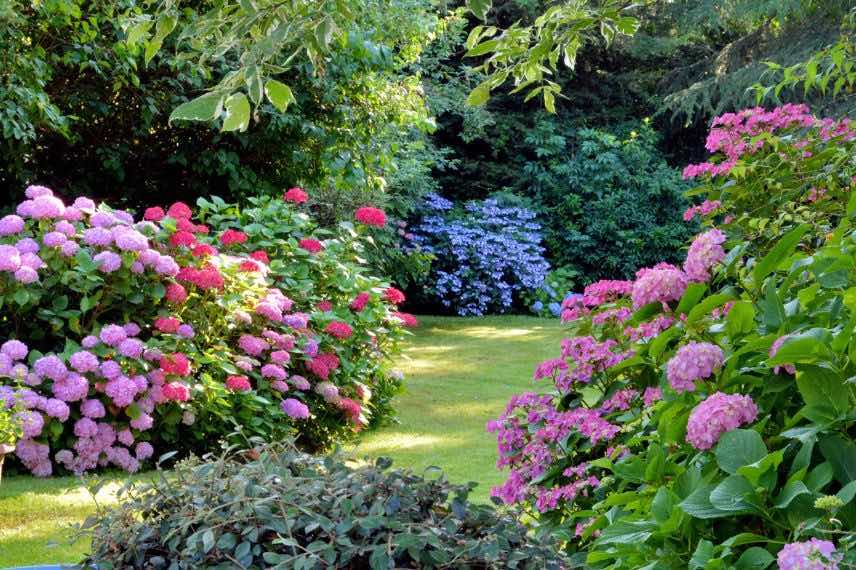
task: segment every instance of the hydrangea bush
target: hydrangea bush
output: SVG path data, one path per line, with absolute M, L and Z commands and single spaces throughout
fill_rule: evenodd
M 804 106 L 788 105 L 772 110 L 752 109 L 716 118 L 708 139 L 711 161 L 686 168 L 685 175 L 700 182 L 694 193 L 707 199 L 687 211 L 685 219 L 701 218 L 704 228 L 692 241 L 682 265 L 661 264 L 639 270 L 634 281 L 598 281 L 564 302 L 562 317 L 572 329 L 558 358 L 540 364 L 534 379 L 550 391 L 515 396 L 488 429 L 497 435 L 500 468 L 508 471 L 507 481 L 492 490 L 497 500 L 527 506 L 539 531 L 560 537 L 577 564 L 595 568 L 765 568 L 777 564 L 780 569 L 843 568 L 856 564 L 856 406 L 856 273 L 856 233 L 852 224 L 856 208 L 856 132 L 849 122 L 814 118 Z
M 413 230 L 414 242 L 434 257 L 428 280 L 430 291 L 442 305 L 463 316 L 508 312 L 523 292 L 540 288 L 549 270 L 541 242 L 541 227 L 535 219 L 535 214 L 525 208 L 501 205 L 496 199 L 469 202 L 457 209 L 452 202 L 436 194 L 428 194 L 425 211 L 420 223 Z
M 307 448 L 323 447 L 391 414 L 390 399 L 400 385 L 401 376 L 388 367 L 404 326 L 416 320 L 395 308 L 405 299 L 399 290 L 366 273 L 361 261 L 364 243 L 385 220 L 383 211 L 368 207 L 356 211 L 354 223 L 343 223 L 337 232 L 319 230 L 300 206 L 304 193 L 293 188 L 282 199 L 254 198 L 244 207 L 200 198 L 196 212 L 183 203 L 146 209 L 142 219 L 81 197 L 67 205 L 46 188 L 31 186 L 16 212 L 0 219 L 0 298 L 5 314 L 0 329 L 0 405 L 19 405 L 23 436 L 16 452 L 21 462 L 36 475 L 49 475 L 58 467 L 78 473 L 109 464 L 134 472 L 156 452 L 208 449 L 238 428 L 246 435 L 276 439 L 292 433 Z

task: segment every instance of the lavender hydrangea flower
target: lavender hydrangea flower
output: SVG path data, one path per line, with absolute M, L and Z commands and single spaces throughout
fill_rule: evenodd
M 294 419 L 308 419 L 310 416 L 309 408 L 305 404 L 294 398 L 287 398 L 281 402 L 281 408 L 285 414 Z
M 61 254 L 65 257 L 72 257 L 79 251 L 80 247 L 78 243 L 72 240 L 68 240 L 60 246 Z
M 25 224 L 24 219 L 17 215 L 12 214 L 3 217 L 0 221 L 0 236 L 7 236 L 19 233 L 24 230 Z
M 20 252 L 15 247 L 7 245 L 0 245 L 0 271 L 7 271 L 14 272 L 19 268 L 21 263 Z
M 52 247 L 58 247 L 65 243 L 68 239 L 66 235 L 60 232 L 53 231 L 45 234 L 42 240 L 45 246 Z
M 113 238 L 116 245 L 120 250 L 140 252 L 145 251 L 149 245 L 148 239 L 143 235 L 135 230 L 122 226 L 118 226 L 113 229 Z
M 73 353 L 69 359 L 69 363 L 77 372 L 82 373 L 93 372 L 99 369 L 99 360 L 97 356 L 87 350 L 84 350 Z
M 120 343 L 127 338 L 127 333 L 122 326 L 112 324 L 103 327 L 100 332 L 99 335 L 100 340 L 109 346 L 115 347 Z
M 143 342 L 137 339 L 126 339 L 120 343 L 117 349 L 120 354 L 126 357 L 133 358 L 141 358 L 145 346 Z
M 780 570 L 838 570 L 840 557 L 836 553 L 835 545 L 829 541 L 812 538 L 808 541 L 787 544 L 778 552 L 777 562 Z
M 16 242 L 15 247 L 20 254 L 35 253 L 39 251 L 40 247 L 39 243 L 32 238 L 27 237 L 21 239 Z
M 47 355 L 36 360 L 33 366 L 35 373 L 42 377 L 50 378 L 56 382 L 65 379 L 68 374 L 68 369 L 62 360 L 57 355 Z
M 83 234 L 83 240 L 87 245 L 94 246 L 108 247 L 113 243 L 113 235 L 109 230 L 99 227 L 93 227 L 85 230 Z
M 111 273 L 119 269 L 122 263 L 122 259 L 120 255 L 110 251 L 103 251 L 93 256 L 93 261 L 98 264 L 99 270 L 105 273 Z
M 16 339 L 5 341 L 0 348 L 0 353 L 1 353 L 7 356 L 13 361 L 21 360 L 25 359 L 29 351 L 29 350 L 26 344 Z

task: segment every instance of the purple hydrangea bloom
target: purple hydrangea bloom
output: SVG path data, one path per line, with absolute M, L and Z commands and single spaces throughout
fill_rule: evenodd
M 123 325 L 123 328 L 129 337 L 134 337 L 139 334 L 141 330 L 140 326 L 132 322 L 130 322 Z
M 83 241 L 88 245 L 106 247 L 112 244 L 113 236 L 109 230 L 99 227 L 93 227 L 85 230 L 83 234 Z
M 45 413 L 49 416 L 57 419 L 61 422 L 65 422 L 69 418 L 70 412 L 69 406 L 64 402 L 59 399 L 51 398 L 46 401 L 44 408 Z
M 71 355 L 69 362 L 76 371 L 82 373 L 93 372 L 99 369 L 99 360 L 97 356 L 86 350 L 81 350 Z
M 106 414 L 105 408 L 101 401 L 93 399 L 87 399 L 82 402 L 80 408 L 82 414 L 86 417 L 95 419 L 104 417 Z
M 14 272 L 19 268 L 21 263 L 20 252 L 15 247 L 8 245 L 0 245 L 0 270 Z
M 36 185 L 29 185 L 25 190 L 25 196 L 30 199 L 34 199 L 43 196 L 53 196 L 53 192 L 48 188 L 44 186 Z
M 667 364 L 667 377 L 672 388 L 678 392 L 695 391 L 695 381 L 710 377 L 723 365 L 724 355 L 720 347 L 712 343 L 700 342 L 691 342 L 680 348 Z
M 45 234 L 42 240 L 45 246 L 52 247 L 59 247 L 69 239 L 65 234 L 60 232 L 53 231 Z
M 61 220 L 55 224 L 54 231 L 59 232 L 68 237 L 72 237 L 76 235 L 76 229 L 73 224 L 66 220 Z
M 308 419 L 310 416 L 309 408 L 305 404 L 294 398 L 287 398 L 282 401 L 281 408 L 285 414 L 294 419 Z
M 96 205 L 94 201 L 88 198 L 84 197 L 77 197 L 73 203 L 73 206 L 78 209 L 84 211 L 90 211 L 95 209 Z
M 149 244 L 147 238 L 135 230 L 122 226 L 118 226 L 112 231 L 115 244 L 120 250 L 140 252 L 146 250 Z
M 188 324 L 183 324 L 178 327 L 177 334 L 184 338 L 192 338 L 195 336 L 195 332 L 192 326 Z
M 140 431 L 145 431 L 149 429 L 153 426 L 154 420 L 152 416 L 146 413 L 141 413 L 137 418 L 130 421 L 130 425 L 131 427 Z
M 68 374 L 68 369 L 62 360 L 57 355 L 47 355 L 36 360 L 33 367 L 35 373 L 39 376 L 49 378 L 55 381 L 59 381 L 65 379 Z
M 154 450 L 151 444 L 147 442 L 141 442 L 136 445 L 135 452 L 136 458 L 141 461 L 143 461 L 149 458 L 154 454 Z
M 38 272 L 30 267 L 20 267 L 14 274 L 15 279 L 20 283 L 25 284 L 30 284 L 38 281 Z
M 57 398 L 67 402 L 77 401 L 86 397 L 89 390 L 89 384 L 86 378 L 76 373 L 70 373 L 65 379 L 53 383 L 52 388 L 52 392 Z
M 107 273 L 111 273 L 119 269 L 122 264 L 122 256 L 111 251 L 103 251 L 93 256 L 93 261 L 97 263 L 100 271 Z
M 120 376 L 109 381 L 105 386 L 105 392 L 111 399 L 116 406 L 123 408 L 128 406 L 132 403 L 137 392 L 137 388 L 135 384 L 130 378 L 124 376 Z
M 0 347 L 0 353 L 8 356 L 13 361 L 21 360 L 25 359 L 29 351 L 27 345 L 18 340 L 13 339 L 5 342 Z
M 26 410 L 15 413 L 15 417 L 20 424 L 25 438 L 37 438 L 41 433 L 44 426 L 44 418 L 40 413 L 30 410 Z
M 47 195 L 43 195 L 37 197 L 32 200 L 32 204 L 29 209 L 29 214 L 31 218 L 38 219 L 58 218 L 62 217 L 65 211 L 65 207 L 61 200 L 53 196 Z
M 304 377 L 300 375 L 293 375 L 288 380 L 293 386 L 299 390 L 307 390 L 311 388 L 311 385 L 308 380 Z
M 261 372 L 262 376 L 268 378 L 272 378 L 278 380 L 284 380 L 289 376 L 281 366 L 274 364 L 267 364 L 261 367 Z
M 174 276 L 178 274 L 180 269 L 178 265 L 171 256 L 164 255 L 159 257 L 155 263 L 155 269 L 157 273 L 161 275 Z
M 116 362 L 112 360 L 108 360 L 101 363 L 100 368 L 101 375 L 105 378 L 110 379 L 116 379 L 122 375 L 122 370 L 120 365 Z
M 812 538 L 808 541 L 786 544 L 778 554 L 777 561 L 780 570 L 839 570 L 838 562 L 841 557 L 837 555 L 834 544 L 829 541 Z
M 116 221 L 115 217 L 111 214 L 107 212 L 101 211 L 93 213 L 90 217 L 90 222 L 92 226 L 102 228 L 109 228 L 115 225 Z
M 129 446 L 133 445 L 134 441 L 134 437 L 130 429 L 125 429 L 117 433 L 117 440 L 125 446 Z
M 72 257 L 78 252 L 80 247 L 77 242 L 70 240 L 62 244 L 60 250 L 63 256 L 68 257 Z
M 100 340 L 109 346 L 115 347 L 120 343 L 127 338 L 127 334 L 122 326 L 111 324 L 102 328 L 99 334 Z
M 100 341 L 96 336 L 92 335 L 88 335 L 82 339 L 81 343 L 82 347 L 87 349 L 92 348 L 98 345 Z
M 24 229 L 25 224 L 23 218 L 17 215 L 12 214 L 3 217 L 0 221 L 0 236 L 7 236 L 19 233 Z
M 23 238 L 16 242 L 15 247 L 21 254 L 33 253 L 37 253 L 41 247 L 38 242 L 31 238 Z
M 96 422 L 89 418 L 85 417 L 76 421 L 73 430 L 75 435 L 82 438 L 85 437 L 93 437 L 97 435 L 98 431 L 98 426 Z
M 137 339 L 126 339 L 120 343 L 117 350 L 122 355 L 129 358 L 141 358 L 145 346 L 143 342 Z

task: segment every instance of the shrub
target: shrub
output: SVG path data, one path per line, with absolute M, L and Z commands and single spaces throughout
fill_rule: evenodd
M 349 468 L 338 456 L 319 458 L 298 452 L 289 445 L 263 449 L 252 462 L 226 456 L 206 462 L 191 459 L 179 465 L 176 471 L 149 484 L 133 485 L 120 492 L 120 506 L 99 511 L 89 523 L 92 533 L 92 552 L 87 562 L 102 568 L 221 568 L 225 567 L 386 569 L 391 568 L 560 568 L 561 558 L 547 545 L 528 536 L 524 527 L 509 515 L 500 515 L 487 505 L 471 505 L 466 499 L 473 485 L 452 485 L 442 476 L 429 480 L 406 471 L 388 469 L 390 462 L 381 458 L 372 466 Z
M 634 125 L 634 130 L 627 133 L 611 133 L 595 129 L 580 129 L 574 141 L 567 140 L 551 121 L 541 122 L 526 138 L 526 143 L 535 147 L 535 157 L 524 165 L 523 170 L 538 211 L 545 223 L 544 242 L 553 265 L 577 269 L 589 282 L 600 279 L 632 276 L 636 268 L 661 261 L 677 261 L 684 240 L 691 235 L 691 230 L 677 218 L 687 204 L 681 193 L 687 188 L 678 171 L 668 165 L 657 147 L 657 135 L 648 123 Z
M 855 563 L 856 519 L 856 453 L 853 325 L 856 320 L 853 227 L 856 135 L 847 121 L 817 120 L 803 106 L 785 106 L 769 112 L 755 108 L 716 119 L 707 146 L 716 156 L 709 162 L 687 168 L 686 176 L 700 176 L 707 201 L 685 213 L 688 220 L 701 213 L 706 229 L 692 241 L 682 268 L 663 263 L 638 271 L 634 281 L 600 281 L 564 303 L 563 319 L 571 323 L 571 336 L 562 343 L 561 357 L 540 364 L 534 378 L 553 382 L 553 393 L 517 395 L 489 429 L 497 434 L 501 468 L 509 469 L 509 478 L 492 492 L 506 502 L 529 504 L 541 530 L 567 540 L 567 550 L 593 568 L 767 568 L 777 557 L 780 568 L 839 568 Z
M 577 270 L 570 268 L 559 268 L 549 272 L 541 286 L 536 289 L 528 291 L 523 295 L 527 306 L 534 314 L 544 317 L 558 317 L 561 312 L 561 304 L 572 292 L 581 277 Z
M 367 274 L 360 261 L 368 227 L 344 222 L 337 233 L 319 229 L 292 201 L 267 198 L 249 199 L 247 208 L 228 204 L 217 198 L 200 200 L 196 216 L 186 204 L 148 208 L 141 223 L 130 215 L 80 197 L 69 208 L 44 187 L 30 187 L 17 212 L 0 220 L 0 302 L 12 309 L 0 325 L 5 342 L 0 350 L 0 395 L 10 405 L 17 397 L 23 402 L 24 438 L 18 446 L 17 457 L 34 473 L 47 476 L 54 469 L 50 457 L 70 471 L 81 472 L 111 463 L 132 472 L 157 449 L 205 451 L 238 426 L 247 434 L 276 439 L 292 433 L 307 447 L 324 447 L 392 414 L 389 400 L 400 385 L 400 375 L 389 370 L 388 358 L 395 350 L 405 322 L 413 318 L 394 310 L 403 298 L 382 281 Z M 11 387 L 19 381 L 26 385 L 21 391 Z
M 521 292 L 539 287 L 543 282 L 550 267 L 543 257 L 544 251 L 540 244 L 540 226 L 535 220 L 535 214 L 525 208 L 505 206 L 493 199 L 468 202 L 461 208 L 455 208 L 451 202 L 435 194 L 430 194 L 426 200 L 426 209 L 420 223 L 413 229 L 414 241 L 435 257 L 429 277 L 430 291 L 442 305 L 451 309 L 460 315 L 482 315 L 489 312 L 505 312 L 511 309 Z

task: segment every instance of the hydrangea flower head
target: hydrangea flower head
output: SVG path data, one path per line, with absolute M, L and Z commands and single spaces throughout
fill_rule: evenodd
M 282 401 L 281 408 L 285 414 L 294 419 L 308 419 L 310 416 L 309 408 L 305 404 L 294 398 L 287 398 Z
M 386 223 L 386 215 L 384 211 L 378 208 L 370 206 L 366 206 L 357 209 L 355 213 L 355 220 L 363 224 L 378 227 L 383 227 Z
M 645 305 L 655 302 L 665 303 L 680 299 L 683 295 L 689 282 L 688 276 L 681 270 L 667 263 L 661 263 L 652 268 L 641 269 L 636 275 L 637 279 L 633 284 L 631 295 L 634 308 L 638 309 Z
M 246 242 L 248 238 L 247 234 L 243 232 L 237 230 L 231 229 L 227 229 L 220 237 L 220 242 L 226 246 L 234 244 L 242 244 Z
M 722 230 L 712 229 L 698 235 L 690 246 L 684 266 L 685 271 L 690 280 L 698 282 L 706 282 L 711 278 L 710 270 L 722 261 L 725 256 L 725 252 L 721 244 L 725 243 L 726 237 Z
M 840 558 L 837 554 L 834 544 L 829 541 L 812 538 L 808 541 L 786 544 L 779 552 L 777 558 L 779 570 L 839 570 L 838 562 Z
M 298 244 L 300 248 L 305 250 L 312 254 L 316 254 L 323 250 L 324 248 L 321 242 L 315 239 L 311 238 L 305 238 L 300 240 Z
M 771 359 L 776 355 L 783 344 L 789 337 L 789 335 L 784 335 L 775 340 L 770 348 L 768 354 Z M 792 364 L 785 364 L 783 365 L 774 367 L 774 373 L 779 374 L 781 369 L 793 376 L 796 372 L 796 367 Z
M 715 344 L 704 342 L 690 342 L 680 348 L 667 364 L 667 377 L 671 387 L 678 392 L 695 391 L 695 381 L 710 377 L 723 366 L 724 356 L 722 349 Z
M 754 421 L 758 414 L 758 410 L 750 396 L 737 394 L 728 395 L 721 392 L 716 392 L 703 401 L 692 410 L 688 422 L 686 439 L 695 449 L 704 450 L 712 448 L 718 441 L 722 434 Z
M 284 193 L 283 198 L 285 201 L 290 202 L 296 204 L 302 204 L 308 200 L 308 194 L 302 189 L 298 187 L 293 187 Z
M 252 388 L 248 378 L 245 376 L 232 375 L 227 378 L 226 383 L 226 387 L 231 391 L 238 391 L 242 392 L 251 390 Z
M 339 321 L 331 321 L 325 328 L 325 332 L 341 340 L 343 340 L 351 337 L 353 333 L 353 329 L 346 323 Z
M 350 304 L 350 308 L 356 312 L 360 312 L 363 310 L 370 300 L 370 295 L 366 292 L 361 292 L 352 300 Z

